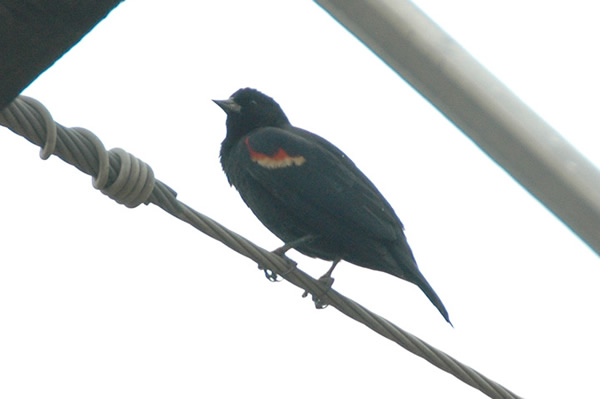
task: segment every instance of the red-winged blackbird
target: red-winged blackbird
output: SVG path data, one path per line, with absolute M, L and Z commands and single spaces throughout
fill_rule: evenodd
M 340 260 L 387 273 L 416 284 L 425 294 L 450 324 L 448 314 L 441 301 L 419 270 L 403 231 L 403 226 L 390 205 L 371 182 L 342 151 L 321 137 L 291 125 L 281 108 L 273 99 L 254 89 L 246 88 L 237 91 L 228 100 L 214 100 L 227 114 L 227 135 L 221 146 L 220 159 L 230 184 L 236 187 L 242 198 L 262 223 L 285 243 L 306 255 L 334 262 L 329 274 Z

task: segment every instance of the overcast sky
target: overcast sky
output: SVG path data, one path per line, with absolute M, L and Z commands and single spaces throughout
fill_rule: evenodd
M 127 0 L 24 92 L 46 105 L 57 122 L 67 126 L 83 126 L 97 134 L 107 148 L 122 147 L 151 165 L 157 178 L 177 191 L 182 201 L 270 250 L 282 244 L 257 221 L 221 172 L 217 153 L 225 134 L 225 115 L 210 99 L 225 99 L 240 87 L 252 86 L 277 99 L 292 123 L 324 136 L 344 150 L 383 192 L 402 220 L 420 268 L 446 305 L 455 328 L 450 328 L 418 288 L 394 277 L 343 263 L 336 270 L 334 288 L 526 398 L 600 397 L 597 360 L 600 356 L 598 312 L 600 265 L 595 254 L 417 93 L 317 5 L 309 1 L 222 1 L 218 2 Z M 288 282 L 269 283 L 252 262 L 150 205 L 127 210 L 93 189 L 90 178 L 55 157 L 41 162 L 36 147 L 2 127 L 0 131 L 0 167 L 3 184 L 0 265 L 0 398 L 181 398 L 280 397 L 480 398 L 484 395 L 332 309 L 318 310 Z M 591 160 L 600 166 L 598 22 L 598 7 L 591 2 L 420 0 L 415 3 Z M 318 278 L 330 264 L 289 252 L 302 269 Z

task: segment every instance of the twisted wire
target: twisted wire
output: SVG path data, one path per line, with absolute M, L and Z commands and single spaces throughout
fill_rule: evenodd
M 518 399 L 517 395 L 473 369 L 404 330 L 320 282 L 296 267 L 296 263 L 289 258 L 271 253 L 177 200 L 175 191 L 155 178 L 151 167 L 124 150 L 118 148 L 107 151 L 98 137 L 84 128 L 67 128 L 54 122 L 48 110 L 36 100 L 25 96 L 21 96 L 0 112 L 0 124 L 41 147 L 40 157 L 45 160 L 51 155 L 55 155 L 92 177 L 94 187 L 119 203 L 131 208 L 143 204 L 153 204 L 259 264 L 261 268 L 267 269 L 312 295 L 313 301 L 330 305 L 349 317 L 363 324 L 384 337 L 393 341 L 407 350 L 482 392 L 491 398 L 504 399 Z

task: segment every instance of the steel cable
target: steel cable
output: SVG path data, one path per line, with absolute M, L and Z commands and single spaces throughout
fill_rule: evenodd
M 311 295 L 316 304 L 327 304 L 385 337 L 492 398 L 509 399 L 519 397 L 502 386 L 462 363 L 346 297 L 297 268 L 296 263 L 289 258 L 271 253 L 177 200 L 175 191 L 155 178 L 151 168 L 139 159 L 119 148 L 106 151 L 101 141 L 92 132 L 82 128 L 67 128 L 55 122 L 46 108 L 36 100 L 21 95 L 0 112 L 0 124 L 6 127 L 42 148 L 40 154 L 43 160 L 54 154 L 93 178 L 93 186 L 119 203 L 131 208 L 143 204 L 153 204 L 254 261 L 264 269 L 268 269 Z

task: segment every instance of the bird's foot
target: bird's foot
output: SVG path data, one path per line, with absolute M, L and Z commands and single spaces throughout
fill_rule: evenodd
M 285 272 L 280 275 L 285 276 L 297 267 L 297 263 L 285 255 L 285 251 L 281 252 L 282 247 L 270 252 L 284 259 L 289 265 L 291 267 Z M 260 264 L 258 266 L 259 269 L 264 271 L 265 276 L 269 281 L 274 282 L 278 282 L 282 280 L 278 278 L 280 276 L 272 270 L 269 269 Z
M 259 263 L 258 268 L 264 272 L 265 276 L 269 281 L 274 282 L 278 282 L 282 280 L 278 279 L 278 277 L 280 276 L 273 271 L 263 267 Z
M 324 309 L 329 305 L 323 297 L 320 296 L 330 290 L 332 286 L 334 281 L 334 277 L 331 277 L 330 273 L 326 273 L 326 274 L 319 278 L 317 281 L 319 285 L 322 290 L 321 295 L 315 294 L 312 295 L 312 299 L 317 309 Z M 304 298 L 308 296 L 309 292 L 305 291 L 302 296 Z
M 285 255 L 287 251 L 316 238 L 316 236 L 310 234 L 300 238 L 287 243 L 271 252 L 272 253 L 281 257 L 290 264 L 290 269 L 281 276 L 284 276 L 291 271 L 296 267 L 297 263 Z M 258 267 L 259 269 L 263 270 L 267 279 L 272 282 L 278 282 L 282 280 L 277 278 L 280 276 L 273 271 L 266 268 L 259 264 Z

